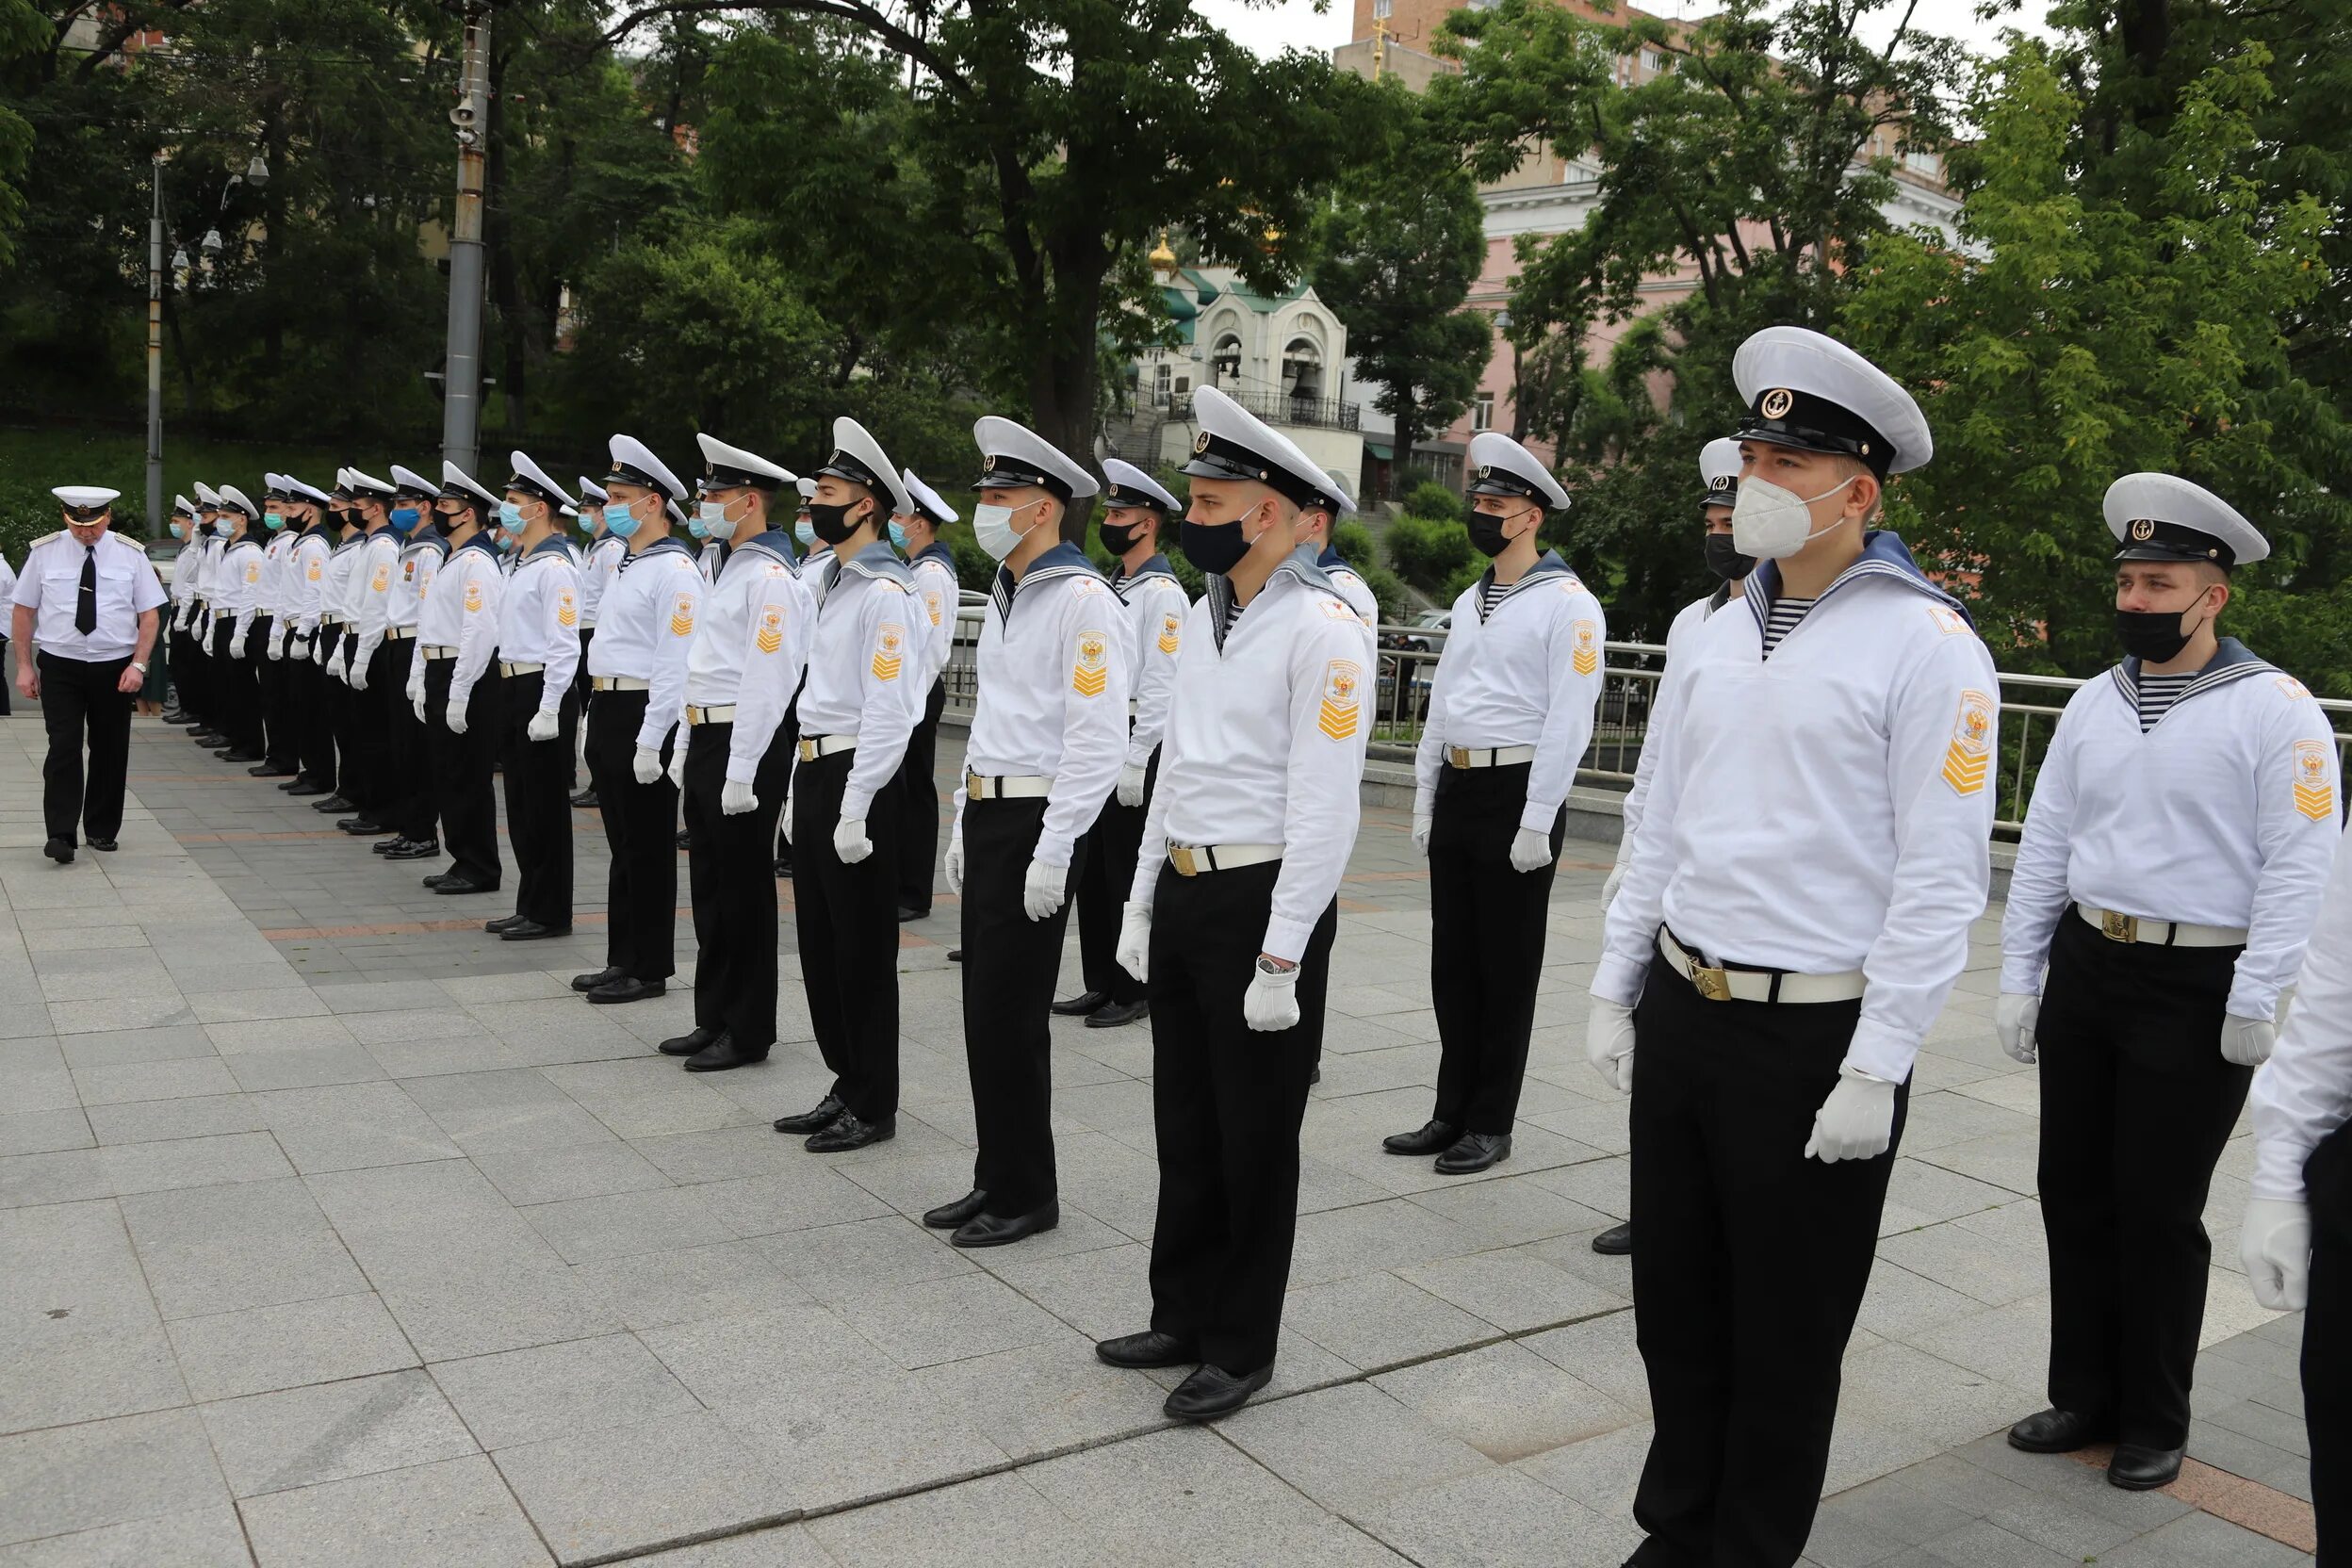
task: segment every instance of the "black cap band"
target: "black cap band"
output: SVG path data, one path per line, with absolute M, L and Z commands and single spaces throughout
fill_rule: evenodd
M 1466 494 L 1515 496 L 1534 499 L 1548 509 L 1550 503 L 1547 496 L 1536 482 L 1511 469 L 1491 465 L 1478 468 L 1466 489 Z
M 65 515 L 74 523 L 86 525 L 110 514 L 112 502 L 100 503 L 94 506 L 81 506 L 60 502 L 61 508 Z
M 783 481 L 773 475 L 758 472 L 728 464 L 708 464 L 700 486 L 704 491 L 747 487 L 771 494 L 780 488 Z
M 1337 511 L 1338 505 L 1324 487 L 1240 445 L 1204 431 L 1196 437 L 1191 460 L 1179 470 L 1188 476 L 1265 483 L 1301 507 L 1315 506 Z
M 519 473 L 509 475 L 504 486 L 507 491 L 529 494 L 554 507 L 569 504 L 566 499 L 548 486 L 536 480 Z
M 972 489 L 1039 487 L 1066 502 L 1072 498 L 1073 489 L 1066 480 L 1021 458 L 994 453 L 983 453 L 983 476 L 972 483 Z
M 1731 506 L 1737 504 L 1738 482 L 1737 477 L 1727 477 L 1719 481 L 1711 482 L 1703 496 L 1700 504 L 1703 508 L 1716 506 Z
M 631 465 L 615 460 L 607 478 L 608 482 L 617 482 L 648 489 L 666 498 L 670 496 L 669 485 L 652 475 Z
M 2228 570 L 2235 565 L 2234 548 L 2215 536 L 2185 526 L 2156 519 L 2132 519 L 2125 526 L 2125 537 L 2114 560 L 2206 562 Z
M 1142 508 L 1164 514 L 1168 509 L 1166 503 L 1152 495 L 1112 483 L 1105 492 L 1104 503 L 1107 508 Z
M 816 472 L 844 480 L 864 487 L 878 499 L 889 491 L 889 486 L 865 464 L 852 453 L 837 449 Z
M 1738 438 L 1797 449 L 1851 457 L 1864 463 L 1883 482 L 1895 454 L 1892 443 L 1851 409 L 1806 392 L 1787 388 L 1770 388 L 1761 393 L 1737 431 Z

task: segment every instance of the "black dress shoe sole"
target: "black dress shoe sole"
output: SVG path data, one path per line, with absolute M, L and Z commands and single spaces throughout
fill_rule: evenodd
M 1175 1419 L 1200 1422 L 1216 1420 L 1241 1409 L 1254 1394 L 1266 1387 L 1270 1380 L 1271 1369 L 1270 1365 L 1232 1382 L 1229 1388 L 1221 1390 L 1213 1403 L 1180 1402 L 1183 1386 L 1169 1396 L 1163 1408 L 1165 1413 Z
M 567 924 L 561 926 L 541 926 L 530 928 L 517 927 L 499 933 L 500 939 L 506 941 L 524 941 L 560 939 L 571 935 L 572 927 Z
M 1103 993 L 1086 992 L 1077 997 L 1051 1004 L 1049 1011 L 1053 1017 L 1075 1017 L 1090 1015 L 1107 1004 L 1107 998 Z
M 110 839 L 102 839 L 92 838 L 86 841 L 87 846 L 94 851 L 108 853 L 116 852 L 118 848 L 117 841 Z
M 666 993 L 663 982 L 650 982 L 636 989 L 623 993 L 599 994 L 605 988 L 593 989 L 587 993 L 587 1000 L 594 1004 L 623 1004 L 657 998 Z
M 855 1135 L 843 1135 L 839 1119 L 830 1127 L 808 1137 L 804 1146 L 811 1153 L 845 1152 L 895 1139 L 894 1119 L 885 1123 L 863 1123 Z
M 58 864 L 72 863 L 75 857 L 74 846 L 63 841 L 52 840 L 45 844 L 43 853 Z
M 1507 1161 L 1511 1154 L 1510 1145 L 1506 1144 L 1489 1153 L 1460 1161 L 1452 1161 L 1450 1152 L 1438 1157 L 1432 1167 L 1436 1173 L 1446 1175 L 1462 1175 L 1480 1173 Z
M 683 1062 L 683 1070 L 690 1072 L 710 1072 L 729 1070 L 765 1063 L 768 1059 L 768 1053 L 763 1051 L 756 1054 L 735 1054 L 731 1053 L 722 1058 L 705 1060 L 700 1053 Z
M 1113 1354 L 1106 1349 L 1107 1342 L 1098 1342 L 1096 1352 L 1098 1360 L 1105 1364 L 1124 1369 L 1143 1370 L 1199 1364 L 1200 1359 L 1198 1345 L 1177 1342 L 1166 1349 L 1140 1356 Z
M 1059 1218 L 1057 1206 L 1046 1217 L 1041 1218 L 1037 1211 L 1005 1220 L 1001 1228 L 979 1230 L 972 1229 L 985 1216 L 977 1216 L 950 1234 L 950 1244 L 962 1249 L 988 1248 L 1010 1245 L 1058 1227 Z

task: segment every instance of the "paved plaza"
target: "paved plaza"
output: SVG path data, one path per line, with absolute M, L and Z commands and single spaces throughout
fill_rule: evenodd
M 591 1008 L 564 982 L 602 964 L 604 843 L 594 813 L 576 813 L 581 919 L 572 940 L 503 945 L 479 929 L 512 895 L 441 899 L 417 883 L 440 862 L 385 864 L 294 799 L 139 719 L 122 851 L 56 867 L 41 857 L 39 714 L 22 703 L 0 743 L 0 1566 L 430 1568 L 632 1561 L 676 1568 L 859 1568 L 938 1563 L 1614 1568 L 1638 1541 L 1629 1506 L 1649 1430 L 1625 1261 L 1592 1254 L 1588 1238 L 1627 1213 L 1626 1107 L 1582 1061 L 1582 1031 L 1608 849 L 1573 841 L 1558 884 L 1523 1115 L 1511 1160 L 1480 1179 L 1447 1179 L 1379 1145 L 1427 1118 L 1439 1052 L 1429 1000 L 1427 882 L 1402 811 L 1369 809 L 1343 891 L 1324 1077 L 1308 1108 L 1297 1256 L 1273 1389 L 1214 1429 L 1172 1428 L 1158 1408 L 1174 1378 L 1096 1364 L 1092 1339 L 1144 1327 L 1155 1186 L 1148 1025 L 1102 1032 L 1054 1021 L 1061 1228 L 1011 1249 L 961 1253 L 914 1217 L 969 1187 L 972 1149 L 951 897 L 902 937 L 904 1107 L 892 1143 L 817 1157 L 767 1125 L 823 1093 L 786 907 L 780 1046 L 764 1067 L 691 1077 L 651 1045 L 691 1024 L 685 985 L 654 1004 Z M 2252 1151 L 2241 1124 L 2206 1217 L 2216 1246 L 2188 1471 L 2164 1493 L 2124 1494 L 2081 1459 L 2015 1454 L 1998 1434 L 2041 1404 L 2048 1278 L 2034 1188 L 2037 1086 L 1993 1040 L 1997 907 L 1921 1059 L 1870 1294 L 1850 1353 L 1826 1502 L 1806 1560 L 1829 1567 L 2257 1567 L 2310 1561 L 2309 1477 L 2295 1364 L 2301 1325 L 2255 1305 L 2234 1257 Z M 679 921 L 681 981 L 693 975 L 691 923 Z

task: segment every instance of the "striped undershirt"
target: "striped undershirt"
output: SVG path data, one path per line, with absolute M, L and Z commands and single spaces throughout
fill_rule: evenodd
M 2140 675 L 2136 688 L 2136 702 L 2139 726 L 2143 733 L 2148 732 L 2161 721 L 2177 702 L 2190 682 L 2197 678 L 2197 672 L 2164 676 Z
M 1490 575 L 1481 584 L 1478 611 L 1481 621 L 1488 619 L 1502 596 L 1508 593 L 1511 585 L 1500 583 Z
M 1773 600 L 1763 633 L 1763 654 L 1768 659 L 1777 645 L 1795 627 L 1817 601 L 1809 598 L 1802 599 L 1785 596 Z

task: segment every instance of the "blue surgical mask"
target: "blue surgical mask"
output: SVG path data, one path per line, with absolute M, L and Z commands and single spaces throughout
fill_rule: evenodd
M 273 531 L 283 529 L 286 518 L 279 512 L 265 513 L 262 521 L 267 529 Z
M 888 533 L 890 544 L 903 553 L 907 547 L 907 536 L 902 524 L 892 518 L 888 525 Z
M 699 515 L 688 520 L 688 531 L 693 537 L 698 540 L 707 539 L 710 535 L 710 531 L 703 518 Z
M 519 535 L 527 527 L 518 503 L 504 501 L 499 504 L 498 518 L 500 528 L 510 533 Z
M 173 538 L 185 540 L 187 536 L 187 527 L 185 523 L 175 519 L 169 524 L 170 532 Z
M 627 540 L 638 531 L 639 521 L 623 504 L 608 503 L 602 509 L 606 529 L 612 535 Z
M 812 548 L 816 542 L 812 522 L 804 517 L 795 522 L 794 536 L 804 549 Z
M 396 532 L 405 533 L 412 531 L 419 523 L 421 516 L 420 509 L 413 505 L 394 507 L 389 513 L 389 524 Z

